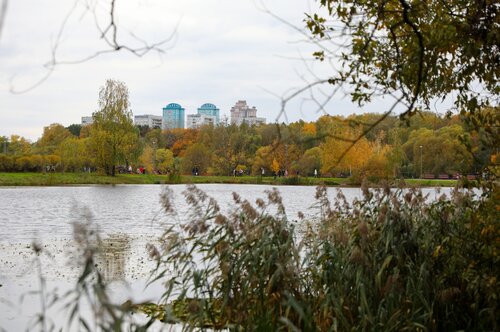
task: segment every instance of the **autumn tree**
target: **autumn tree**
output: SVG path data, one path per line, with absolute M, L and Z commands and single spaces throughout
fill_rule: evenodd
M 90 137 L 97 165 L 104 170 L 107 175 L 115 176 L 115 168 L 119 163 L 123 163 L 127 164 L 132 154 L 136 152 L 138 140 L 138 134 L 134 127 L 132 120 L 132 113 L 129 107 L 129 95 L 128 90 L 123 82 L 112 80 L 107 80 L 105 86 L 100 89 L 99 96 L 99 111 L 93 113 L 93 123 L 90 130 Z
M 16 156 L 23 156 L 28 155 L 32 153 L 32 147 L 30 141 L 23 137 L 18 135 L 11 135 L 9 143 L 7 146 L 7 152 Z
M 472 152 L 473 159 L 473 167 L 475 173 L 486 168 L 488 165 L 492 165 L 491 169 L 498 169 L 498 160 L 497 155 L 499 154 L 500 138 L 500 107 L 492 107 L 490 108 L 484 108 L 474 116 L 465 121 L 464 129 L 466 130 L 466 134 L 459 137 L 462 143 L 466 146 L 468 150 Z
M 415 175 L 420 175 L 421 172 L 435 175 L 444 174 L 454 175 L 458 172 L 462 173 L 466 173 L 470 171 L 472 163 L 472 156 L 468 152 L 465 145 L 460 143 L 459 136 L 465 133 L 461 126 L 455 125 L 453 126 L 447 126 L 434 131 L 426 128 L 422 128 L 412 132 L 409 139 L 403 146 L 406 154 L 412 163 L 413 171 Z
M 262 147 L 261 147 L 256 151 L 251 172 L 256 175 L 260 175 L 263 168 L 266 174 L 269 174 L 287 170 L 290 171 L 293 169 L 292 165 L 294 165 L 299 158 L 300 152 L 297 146 L 293 144 L 281 144 L 277 139 L 274 144 Z
M 166 143 L 164 134 L 163 136 L 160 128 L 154 128 L 149 130 L 146 134 L 144 138 L 145 144 L 146 144 L 160 148 L 162 148 L 166 147 Z
M 360 138 L 356 144 L 352 146 L 350 140 L 333 137 L 328 137 L 321 147 L 322 152 L 321 157 L 322 166 L 321 170 L 323 174 L 329 172 L 349 174 L 355 173 L 359 174 L 367 163 L 373 152 L 372 144 L 364 137 Z M 346 133 L 346 137 L 354 137 L 354 135 Z
M 37 144 L 42 153 L 49 154 L 53 154 L 62 142 L 67 138 L 71 136 L 70 131 L 60 124 L 55 123 L 45 127 L 41 138 L 38 140 Z
M 206 147 L 199 143 L 195 143 L 187 148 L 182 159 L 182 168 L 184 173 L 190 173 L 196 167 L 199 173 L 200 174 L 205 174 L 210 164 L 211 158 L 211 153 L 206 148 Z
M 310 176 L 314 175 L 314 170 L 321 171 L 321 149 L 318 147 L 314 147 L 305 151 L 305 152 L 295 164 L 294 169 L 299 172 L 305 176 Z
M 389 145 L 379 145 L 374 148 L 372 154 L 368 158 L 363 169 L 364 175 L 372 180 L 385 179 L 394 177 L 394 164 L 393 166 L 394 159 L 390 158 L 392 150 Z
M 174 164 L 174 159 L 172 151 L 168 149 L 158 149 L 156 152 L 156 165 L 157 169 L 163 173 L 166 173 L 173 170 Z
M 59 146 L 57 153 L 61 166 L 62 171 L 80 171 L 84 168 L 92 166 L 93 163 L 91 155 L 89 152 L 89 139 L 79 139 L 76 137 L 70 136 L 63 141 Z
M 494 127 L 477 120 L 485 120 L 477 114 L 487 107 L 497 108 L 500 100 L 499 76 L 500 50 L 500 35 L 498 5 L 496 1 L 473 1 L 469 0 L 449 1 L 434 0 L 428 1 L 388 0 L 361 1 L 356 0 L 319 0 L 321 11 L 307 15 L 306 22 L 308 38 L 318 47 L 313 57 L 331 65 L 331 70 L 326 77 L 319 78 L 299 91 L 306 91 L 325 84 L 332 85 L 329 93 L 322 93 L 325 101 L 315 100 L 321 106 L 340 93 L 349 95 L 354 103 L 363 106 L 377 99 L 392 100 L 383 114 L 367 124 L 359 136 L 351 140 L 351 146 L 367 135 L 395 111 L 399 112 L 400 118 L 407 123 L 416 114 L 436 107 L 440 101 L 451 101 L 451 105 L 445 102 L 443 111 L 460 113 L 463 121 L 468 122 L 477 130 Z M 284 98 L 283 105 L 291 98 Z M 495 129 L 488 134 L 495 135 Z
M 152 173 L 154 169 L 155 165 L 154 166 L 155 160 L 155 153 L 153 147 L 146 145 L 143 149 L 141 155 L 140 155 L 138 160 L 139 164 L 145 168 L 147 172 Z
M 174 137 L 171 147 L 172 153 L 173 151 L 174 156 L 178 156 L 182 157 L 184 154 L 187 148 L 196 142 L 198 138 L 198 129 L 190 129 L 176 128 L 167 131 L 170 138 Z M 167 143 L 167 145 L 170 149 L 170 144 Z M 167 142 L 170 140 L 167 137 Z
M 268 145 L 268 146 L 261 147 L 257 150 L 252 167 L 252 173 L 256 175 L 262 174 L 260 170 L 264 169 L 265 174 L 271 174 L 274 172 L 273 165 L 273 160 L 275 163 L 275 167 L 279 171 L 280 166 L 273 156 L 272 151 L 272 147 Z
M 255 153 L 261 146 L 261 138 L 254 126 L 243 125 L 239 126 L 234 125 L 226 126 L 221 125 L 217 126 L 203 126 L 200 130 L 199 142 L 208 148 L 213 153 L 210 172 L 216 175 L 227 175 L 232 174 L 233 170 L 237 168 L 245 171 L 251 168 L 254 161 Z
M 260 135 L 261 139 L 262 145 L 270 145 L 277 140 L 280 136 L 280 129 L 279 125 L 275 124 L 264 124 L 266 125 L 262 125 L 257 128 L 257 133 Z

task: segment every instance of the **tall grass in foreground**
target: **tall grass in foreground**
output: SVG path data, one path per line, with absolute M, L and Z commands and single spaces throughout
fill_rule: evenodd
M 333 203 L 329 201 L 324 187 L 318 187 L 316 195 L 321 217 L 315 221 L 302 220 L 296 223 L 287 219 L 281 198 L 277 190 L 268 191 L 267 201 L 259 200 L 254 205 L 234 194 L 234 211 L 228 216 L 221 215 L 217 202 L 192 185 L 184 193 L 193 210 L 188 224 L 176 225 L 165 231 L 161 248 L 150 247 L 150 254 L 158 263 L 157 276 L 166 282 L 165 302 L 184 303 L 181 321 L 187 329 L 197 326 L 226 327 L 245 330 L 339 331 L 464 330 L 498 330 L 499 311 L 498 304 L 499 249 L 500 233 L 497 197 L 474 197 L 470 191 L 454 190 L 451 197 L 441 196 L 436 202 L 428 202 L 419 190 L 363 189 L 363 197 L 350 205 L 340 191 Z M 166 213 L 174 213 L 171 192 L 167 189 L 161 197 Z M 175 312 L 167 304 L 165 313 L 167 321 L 176 321 Z
M 288 219 L 279 192 L 275 189 L 268 191 L 266 200 L 259 199 L 253 204 L 234 193 L 234 210 L 227 215 L 222 214 L 216 201 L 194 186 L 188 186 L 184 194 L 191 208 L 187 224 L 177 218 L 171 190 L 166 187 L 161 196 L 164 211 L 175 222 L 161 235 L 160 246 L 148 245 L 148 253 L 158 263 L 150 282 L 159 280 L 166 285 L 160 303 L 153 305 L 114 305 L 107 294 L 106 281 L 94 263 L 94 255 L 98 250 L 99 239 L 91 225 L 76 225 L 75 232 L 83 269 L 76 288 L 65 297 L 69 311 L 69 326 L 92 330 L 116 331 L 123 330 L 144 331 L 149 329 L 155 319 L 177 324 L 185 330 L 201 328 L 266 331 L 286 330 L 293 331 L 450 331 L 456 330 L 479 331 L 497 331 L 500 315 L 498 306 L 500 265 L 499 193 L 496 186 L 490 191 L 486 189 L 480 197 L 474 196 L 472 191 L 454 190 L 450 198 L 444 195 L 434 202 L 428 202 L 418 189 L 362 189 L 363 197 L 349 204 L 340 191 L 333 202 L 328 199 L 326 189 L 319 186 L 316 193 L 318 216 L 315 220 L 305 220 L 301 214 L 296 222 Z M 78 314 L 81 300 L 89 302 L 96 318 L 92 325 Z M 133 309 L 148 313 L 151 317 L 139 325 L 131 313 Z

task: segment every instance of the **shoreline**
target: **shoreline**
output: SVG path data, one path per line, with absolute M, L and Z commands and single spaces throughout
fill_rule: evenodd
M 97 185 L 125 185 L 166 184 L 227 184 L 284 185 L 317 186 L 323 184 L 329 187 L 359 187 L 359 184 L 351 183 L 349 178 L 325 178 L 303 177 L 283 177 L 274 179 L 274 177 L 246 176 L 196 176 L 182 175 L 178 177 L 169 177 L 168 175 L 136 174 L 118 174 L 114 177 L 90 173 L 0 173 L 0 187 L 33 186 L 74 186 Z M 430 187 L 455 187 L 459 180 L 426 179 L 403 179 L 405 186 Z M 396 187 L 399 180 L 392 180 L 391 187 Z M 374 186 L 378 186 L 375 182 Z

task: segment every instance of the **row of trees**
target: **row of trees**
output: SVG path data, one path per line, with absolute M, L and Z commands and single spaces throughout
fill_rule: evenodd
M 120 82 L 109 80 L 99 93 L 99 110 L 93 114 L 94 124 L 87 126 L 72 125 L 66 128 L 58 123 L 45 127 L 42 137 L 33 144 L 21 136 L 0 137 L 4 153 L 0 154 L 0 171 L 77 171 L 95 169 L 114 176 L 118 165 L 122 169 L 143 167 L 149 172 L 173 172 L 190 173 L 194 167 L 201 174 L 228 175 L 236 173 L 272 175 L 280 172 L 308 176 L 320 171 L 324 175 L 340 176 L 363 175 L 381 178 L 392 177 L 419 177 L 422 173 L 435 174 L 476 173 L 489 162 L 490 156 L 496 152 L 482 145 L 481 132 L 469 130 L 458 116 L 449 118 L 426 112 L 412 118 L 409 123 L 401 122 L 396 116 L 388 116 L 374 128 L 366 132 L 379 118 L 379 113 L 347 116 L 323 116 L 313 123 L 301 121 L 289 124 L 271 124 L 256 126 L 205 126 L 199 129 L 181 129 L 167 130 L 138 128 L 133 125 L 126 86 Z M 494 109 L 484 109 L 484 113 L 499 111 Z

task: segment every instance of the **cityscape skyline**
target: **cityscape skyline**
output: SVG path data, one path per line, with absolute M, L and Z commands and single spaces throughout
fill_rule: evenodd
M 227 111 L 235 104 L 232 96 L 243 96 L 261 109 L 262 114 L 272 123 L 277 119 L 286 123 L 301 120 L 314 121 L 326 112 L 338 115 L 383 111 L 392 100 L 376 102 L 362 109 L 343 96 L 334 98 L 320 109 L 308 92 L 289 101 L 286 118 L 281 111 L 281 97 L 295 89 L 300 89 L 317 78 L 309 74 L 311 69 L 323 78 L 328 78 L 332 71 L 328 64 L 309 61 L 317 47 L 306 43 L 296 43 L 303 38 L 300 32 L 272 16 L 252 0 L 233 1 L 223 0 L 168 2 L 155 1 L 145 2 L 132 1 L 120 3 L 120 42 L 132 46 L 137 45 L 137 40 L 127 35 L 127 30 L 150 43 L 167 38 L 177 29 L 176 38 L 166 46 L 164 53 L 149 53 L 140 58 L 125 52 L 111 52 L 82 63 L 57 66 L 46 80 L 40 81 L 48 74 L 44 66 L 51 57 L 52 36 L 56 36 L 72 4 L 56 0 L 45 3 L 33 3 L 26 0 L 9 2 L 9 11 L 6 22 L 2 30 L 0 56 L 0 136 L 20 135 L 31 140 L 40 138 L 44 127 L 52 123 L 70 124 L 79 122 L 81 116 L 97 110 L 99 89 L 108 78 L 124 82 L 128 86 L 130 106 L 134 114 L 149 114 L 166 100 L 175 100 L 187 110 L 195 110 L 203 99 L 216 101 L 219 109 Z M 77 60 L 101 50 L 105 47 L 94 31 L 94 19 L 78 2 L 74 15 L 70 16 L 57 49 L 57 58 L 61 61 Z M 305 14 L 311 12 L 315 5 L 295 0 L 265 0 L 266 9 L 295 26 L 303 29 Z M 99 19 L 106 20 L 108 14 L 104 11 L 97 13 Z M 326 93 L 331 87 L 323 86 Z M 314 96 L 322 96 L 318 90 Z M 207 16 L 211 23 L 207 25 Z
M 157 127 L 162 129 L 189 128 L 195 129 L 207 124 L 217 125 L 221 123 L 220 109 L 215 105 L 211 103 L 205 103 L 197 108 L 197 113 L 191 114 L 186 114 L 186 109 L 177 103 L 170 103 L 162 108 L 162 115 L 152 114 L 134 114 L 132 110 L 132 118 L 134 125 L 141 126 L 147 126 L 151 128 Z M 243 123 L 247 123 L 248 125 L 265 124 L 267 120 L 265 117 L 256 117 L 257 109 L 255 106 L 250 107 L 245 100 L 238 100 L 230 110 L 230 118 L 226 115 L 221 115 L 226 123 L 235 124 L 239 126 Z M 93 123 L 93 117 L 86 115 L 81 117 L 80 125 L 87 125 Z

